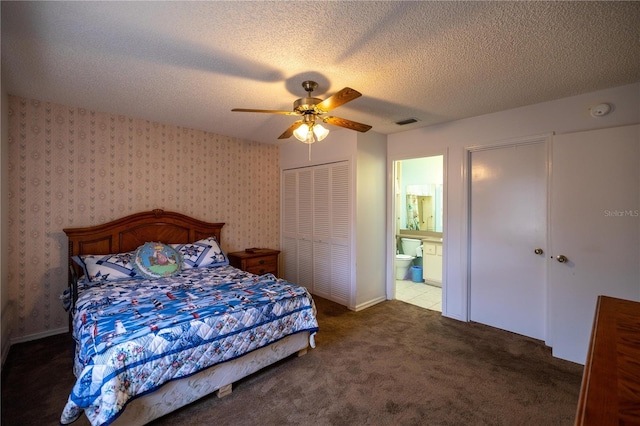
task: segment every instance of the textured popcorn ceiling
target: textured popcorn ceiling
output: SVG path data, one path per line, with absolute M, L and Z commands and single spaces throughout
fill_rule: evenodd
M 271 144 L 296 119 L 289 116 L 230 112 L 233 107 L 290 110 L 294 100 L 305 95 L 300 82 L 310 78 L 321 85 L 314 95 L 324 99 L 347 85 L 363 93 L 362 97 L 333 111 L 333 115 L 372 125 L 374 131 L 386 134 L 640 81 L 640 2 L 194 2 L 2 2 L 2 78 L 9 94 L 153 120 Z M 413 116 L 419 122 L 402 127 L 393 123 Z

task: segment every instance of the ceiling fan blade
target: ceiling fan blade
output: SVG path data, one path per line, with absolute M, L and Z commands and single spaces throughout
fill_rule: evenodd
M 299 120 L 295 122 L 294 123 L 277 138 L 279 139 L 286 139 L 292 136 L 294 131 L 303 123 L 303 120 Z
M 274 114 L 293 115 L 299 115 L 299 113 L 293 111 L 273 110 L 251 109 L 234 108 L 230 111 L 235 112 L 246 112 L 267 113 Z
M 345 88 L 316 105 L 316 108 L 326 112 L 338 107 L 363 95 L 355 90 L 345 86 Z
M 322 119 L 324 122 L 357 131 L 362 132 L 366 132 L 372 128 L 372 126 L 360 123 L 345 119 L 337 117 L 330 116 Z

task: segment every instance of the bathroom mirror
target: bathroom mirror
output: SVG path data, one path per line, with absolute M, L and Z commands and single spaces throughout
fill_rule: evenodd
M 419 231 L 442 232 L 441 227 L 442 222 L 441 215 L 438 215 L 436 206 L 439 205 L 436 193 L 441 192 L 441 184 L 438 192 L 436 184 L 429 184 L 416 189 L 416 186 L 408 186 L 406 190 L 406 224 L 400 229 L 406 229 L 414 231 Z
M 436 232 L 436 223 L 435 219 L 436 215 L 434 196 L 430 195 L 421 195 L 408 192 L 406 196 L 406 205 L 407 211 L 406 215 L 407 221 L 405 229 L 419 231 L 427 231 Z
M 443 233 L 443 156 L 428 157 L 405 160 L 396 162 L 396 229 L 403 231 L 438 233 Z

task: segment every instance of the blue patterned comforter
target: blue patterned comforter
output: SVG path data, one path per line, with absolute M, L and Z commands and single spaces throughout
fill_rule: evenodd
M 81 289 L 73 317 L 73 334 L 76 344 L 74 371 L 77 380 L 61 416 L 61 424 L 74 422 L 84 411 L 93 425 L 106 425 L 113 422 L 131 399 L 154 390 L 170 380 L 188 376 L 212 365 L 233 359 L 295 333 L 306 331 L 316 332 L 318 327 L 313 302 L 306 289 L 270 275 L 256 276 L 229 266 L 186 270 L 174 277 L 151 280 L 132 280 L 111 282 Z

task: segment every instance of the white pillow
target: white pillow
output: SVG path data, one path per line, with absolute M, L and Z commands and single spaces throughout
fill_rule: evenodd
M 182 268 L 187 269 L 228 265 L 229 263 L 227 256 L 219 246 L 215 237 L 210 237 L 193 243 L 177 244 L 170 245 L 182 254 L 183 260 Z
M 91 282 L 115 281 L 119 280 L 136 278 L 140 277 L 135 270 L 133 262 L 134 256 L 134 252 L 123 253 L 102 255 L 86 255 L 74 256 L 71 258 L 83 268 L 86 283 Z

